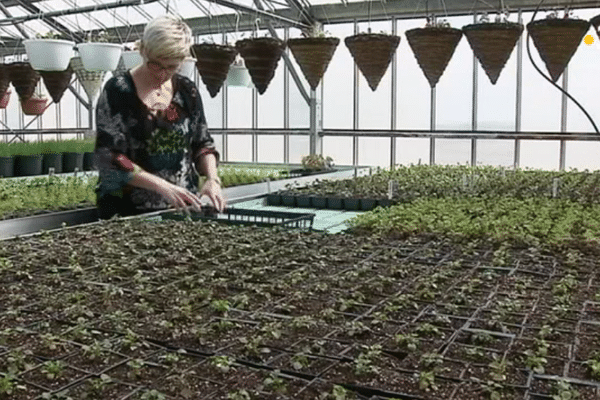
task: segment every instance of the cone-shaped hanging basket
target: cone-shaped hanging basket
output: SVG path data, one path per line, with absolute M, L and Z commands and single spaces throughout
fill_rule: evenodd
M 69 66 L 66 70 L 62 71 L 39 71 L 45 86 L 52 99 L 54 103 L 58 103 L 62 97 L 70 82 L 73 74 L 73 69 Z
M 275 73 L 279 60 L 286 46 L 284 42 L 278 39 L 269 37 L 256 38 L 244 39 L 236 42 L 236 48 L 244 60 L 246 66 L 252 78 L 254 85 L 260 94 L 263 94 L 266 90 Z
M 192 56 L 196 57 L 196 67 L 212 98 L 216 96 L 220 90 L 227 76 L 230 66 L 236 57 L 237 51 L 233 46 L 225 45 L 220 45 L 211 43 L 193 44 L 191 50 Z
M 417 28 L 406 31 L 407 39 L 420 67 L 424 73 L 431 87 L 435 87 L 446 68 L 462 36 L 462 31 L 458 29 L 446 27 L 426 27 L 424 28 Z
M 10 78 L 11 82 L 17 93 L 20 101 L 26 101 L 34 94 L 37 84 L 41 77 L 39 73 L 33 69 L 28 62 L 17 62 L 9 64 Z
M 534 21 L 527 24 L 527 29 L 533 40 L 533 42 L 546 66 L 553 82 L 556 82 L 563 72 L 568 63 L 577 49 L 583 38 L 590 26 L 589 22 L 584 20 L 564 18 L 566 19 L 546 19 Z
M 474 53 L 490 80 L 492 84 L 496 83 L 500 74 L 511 54 L 524 28 L 522 24 L 506 22 L 499 22 L 495 23 L 483 23 L 467 25 L 461 28 L 468 41 Z
M 590 20 L 590 22 L 594 27 L 598 36 L 599 36 L 600 39 L 600 15 L 597 15 Z
M 340 41 L 338 38 L 328 37 L 309 37 L 307 38 L 299 38 L 289 39 L 287 43 L 310 86 L 312 90 L 316 90 L 327 68 Z
M 100 90 L 106 74 L 106 71 L 90 71 L 85 69 L 82 61 L 80 57 L 73 57 L 70 62 L 70 66 L 73 70 L 87 95 L 89 100 L 92 101 L 96 96 Z
M 3 98 L 3 97 L 7 90 L 10 84 L 10 68 L 8 64 L 0 64 L 0 99 Z
M 345 43 L 359 69 L 368 82 L 370 88 L 374 91 L 377 89 L 379 83 L 386 71 L 399 44 L 400 40 L 399 36 L 380 34 L 364 33 L 351 36 L 345 38 Z

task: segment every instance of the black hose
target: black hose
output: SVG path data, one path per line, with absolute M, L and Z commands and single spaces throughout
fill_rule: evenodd
M 592 125 L 598 135 L 600 132 L 597 127 L 592 118 L 579 102 L 574 99 L 571 95 L 559 86 L 541 71 L 535 63 L 532 57 L 530 49 L 529 40 L 530 35 L 528 29 L 527 36 L 527 52 L 530 60 L 535 69 L 549 82 L 563 93 L 578 106 L 581 110 L 586 116 Z M 540 7 L 544 0 L 540 0 L 534 12 L 532 17 L 531 22 L 533 22 L 538 11 Z

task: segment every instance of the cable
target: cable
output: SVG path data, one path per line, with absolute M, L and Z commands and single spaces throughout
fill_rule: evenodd
M 600 132 L 592 118 L 589 114 L 578 101 L 573 98 L 570 94 L 559 86 L 541 71 L 535 63 L 531 54 L 529 40 L 530 35 L 528 29 L 527 36 L 527 44 L 526 42 L 527 52 L 530 60 L 535 69 L 537 70 L 540 75 L 563 93 L 578 106 L 581 110 L 586 116 L 592 125 L 596 132 L 596 133 L 600 135 Z M 541 6 L 544 0 L 540 0 L 534 12 L 530 23 L 534 21 L 535 17 Z

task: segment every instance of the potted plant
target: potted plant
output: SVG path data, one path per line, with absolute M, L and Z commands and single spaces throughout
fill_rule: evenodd
M 94 145 L 93 140 L 83 139 L 85 140 L 72 139 L 60 142 L 60 146 L 63 157 L 63 172 L 66 173 L 74 172 L 75 170 L 82 171 L 84 170 L 84 161 L 85 153 L 93 151 Z
M 290 170 L 290 176 L 298 176 L 311 175 L 317 173 L 330 172 L 334 171 L 333 167 L 334 165 L 333 160 L 330 156 L 325 157 L 320 154 L 316 154 L 312 155 L 307 155 L 302 157 L 301 161 L 302 169 Z
M 4 143 L 0 143 L 0 177 L 14 177 L 14 155 L 12 151 L 12 144 Z
M 89 71 L 85 69 L 82 62 L 80 57 L 73 57 L 71 60 L 71 67 L 75 73 L 77 78 L 83 87 L 87 95 L 90 102 L 92 102 L 101 89 L 106 73 L 106 71 Z
M 447 66 L 462 36 L 462 30 L 451 28 L 449 23 L 444 20 L 438 21 L 432 16 L 427 18 L 427 22 L 425 28 L 417 28 L 406 31 L 407 39 L 420 67 L 423 71 L 432 89 L 436 85 Z
M 70 59 L 73 57 L 73 51 L 75 44 L 73 41 L 65 40 L 61 39 L 61 35 L 51 31 L 43 35 L 38 34 L 35 39 L 28 39 L 23 42 L 27 53 L 29 62 L 35 70 L 52 71 L 63 71 L 68 67 Z
M 88 36 L 88 42 L 77 44 L 77 49 L 83 65 L 86 70 L 91 71 L 112 71 L 117 69 L 123 50 L 122 44 L 110 43 L 110 37 L 104 29 L 97 33 L 91 32 Z
M 274 76 L 278 63 L 285 49 L 286 45 L 282 40 L 271 37 L 254 38 L 244 39 L 237 41 L 235 47 L 242 57 L 249 72 L 253 82 L 259 94 L 264 94 L 270 82 Z
M 191 51 L 196 60 L 196 67 L 204 84 L 209 92 L 211 97 L 215 97 L 219 91 L 228 75 L 230 66 L 235 59 L 237 54 L 236 50 L 233 46 L 227 45 L 220 45 L 213 43 L 192 44 Z
M 42 175 L 43 157 L 41 150 L 41 146 L 39 142 L 28 143 L 27 141 L 23 143 L 17 143 L 13 144 L 12 151 L 15 157 L 14 162 L 14 176 L 29 176 Z
M 516 44 L 524 29 L 523 24 L 508 22 L 508 10 L 500 11 L 496 17 L 494 22 L 490 22 L 486 14 L 480 18 L 479 23 L 464 26 L 462 30 L 468 41 L 474 53 L 490 80 L 492 84 L 496 83 L 500 73 L 511 54 Z
M 371 33 L 370 27 L 367 33 L 360 33 L 346 38 L 345 43 L 349 50 L 357 66 L 367 81 L 371 89 L 375 91 L 380 81 L 385 73 L 400 42 L 400 37 L 381 33 L 377 34 Z
M 50 169 L 53 168 L 55 173 L 62 173 L 63 161 L 63 155 L 60 149 L 60 142 L 54 141 L 47 141 L 41 143 L 41 154 L 43 154 L 42 169 L 42 174 L 48 174 Z
M 533 42 L 546 66 L 547 69 L 553 82 L 556 82 L 574 54 L 590 26 L 590 22 L 584 20 L 573 18 L 569 18 L 570 14 L 568 9 L 566 9 L 563 18 L 559 18 L 556 12 L 549 13 L 545 19 L 538 20 L 530 22 L 527 26 L 528 33 L 532 37 Z
M 26 100 L 21 100 L 21 107 L 24 114 L 33 116 L 42 115 L 46 109 L 48 102 L 48 98 L 39 90 Z
M 316 90 L 327 68 L 340 41 L 339 38 L 329 37 L 322 30 L 320 25 L 314 25 L 308 30 L 303 32 L 304 37 L 288 39 L 287 44 L 309 84 L 312 90 Z

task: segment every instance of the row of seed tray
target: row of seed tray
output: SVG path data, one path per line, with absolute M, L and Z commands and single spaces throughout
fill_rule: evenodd
M 82 398 L 106 399 L 191 398 L 225 399 L 229 397 L 314 399 L 325 393 L 353 393 L 359 398 L 398 398 L 411 399 L 550 398 L 558 393 L 577 393 L 581 399 L 597 398 L 599 393 L 592 367 L 596 356 L 598 328 L 596 260 L 577 251 L 556 255 L 530 248 L 494 247 L 488 244 L 460 245 L 431 236 L 404 240 L 274 231 L 255 228 L 231 228 L 214 224 L 168 223 L 179 232 L 166 249 L 155 247 L 164 240 L 166 225 L 132 222 L 61 232 L 58 243 L 51 234 L 3 243 L 0 302 L 7 307 L 0 312 L 0 378 L 15 385 L 9 399 L 34 399 L 46 393 Z M 35 256 L 52 247 L 57 258 L 39 261 Z M 93 239 L 96 246 L 60 248 Z M 121 240 L 138 234 L 136 245 Z M 205 238 L 205 246 L 193 247 L 198 238 Z M 268 246 L 259 246 L 255 240 L 260 236 Z

